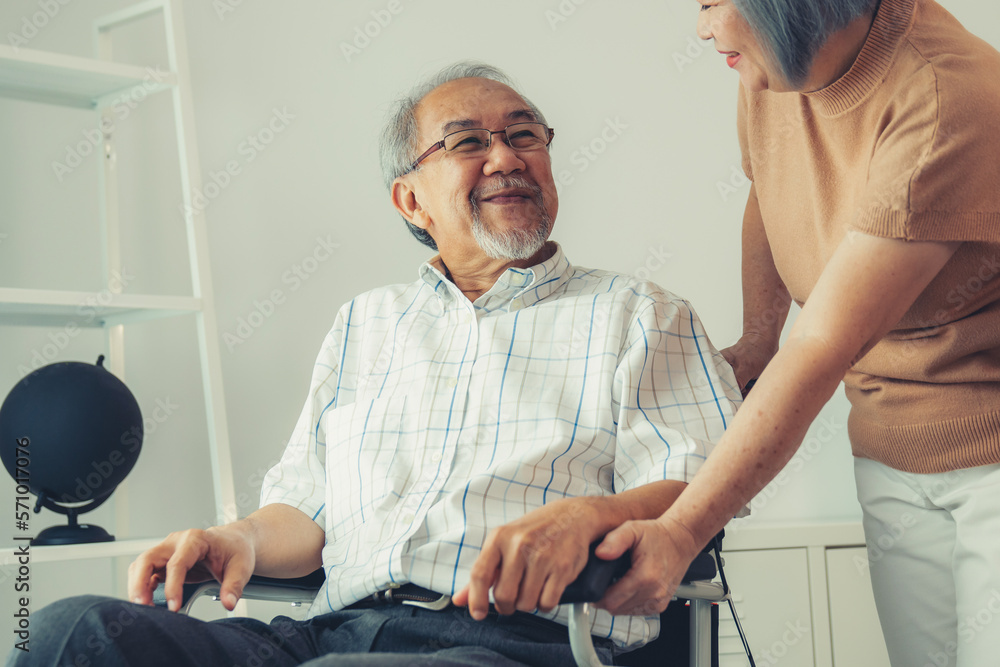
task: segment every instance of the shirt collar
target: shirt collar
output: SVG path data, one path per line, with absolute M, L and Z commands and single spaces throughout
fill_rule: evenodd
M 510 311 L 532 306 L 552 294 L 568 281 L 572 273 L 572 266 L 565 257 L 558 243 L 549 241 L 554 250 L 550 258 L 541 263 L 527 268 L 508 268 L 498 279 L 492 287 L 472 304 L 477 311 L 492 312 L 499 310 Z M 455 285 L 445 277 L 439 255 L 420 265 L 419 278 L 431 287 L 443 302 L 448 303 L 457 300 L 468 303 L 467 299 Z

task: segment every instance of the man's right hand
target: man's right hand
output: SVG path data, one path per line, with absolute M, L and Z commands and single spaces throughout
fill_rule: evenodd
M 153 591 L 160 582 L 164 582 L 168 608 L 176 612 L 181 606 L 183 584 L 215 579 L 222 583 L 220 598 L 226 609 L 232 611 L 242 594 L 243 588 L 254 571 L 256 558 L 252 535 L 244 520 L 231 524 L 206 530 L 189 530 L 172 533 L 161 543 L 138 556 L 129 568 L 128 594 L 131 601 L 141 604 L 151 604 Z

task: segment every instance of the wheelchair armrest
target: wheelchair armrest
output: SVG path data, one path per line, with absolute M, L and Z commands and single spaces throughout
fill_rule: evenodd
M 608 587 L 627 572 L 632 564 L 629 551 L 615 561 L 601 561 L 594 552 L 600 540 L 591 545 L 588 562 L 576 580 L 568 586 L 561 599 L 560 604 L 573 603 L 568 622 L 568 630 L 572 652 L 577 665 L 588 667 L 604 667 L 596 653 L 590 631 L 592 623 L 592 606 L 588 603 L 600 600 Z M 675 593 L 675 599 L 692 599 L 692 605 L 703 605 L 724 600 L 729 596 L 722 584 L 710 581 L 717 575 L 717 562 L 710 552 L 716 545 L 721 546 L 721 532 L 705 548 L 690 565 Z M 695 630 L 697 621 L 692 621 L 692 648 L 694 644 Z
M 604 560 L 596 556 L 595 551 L 601 540 L 591 543 L 587 563 L 577 578 L 566 587 L 560 599 L 560 604 L 569 604 L 585 602 L 595 602 L 601 599 L 607 589 L 616 581 L 625 575 L 631 567 L 631 555 L 628 551 L 617 559 L 612 561 Z
M 630 551 L 612 561 L 603 560 L 596 556 L 595 551 L 600 539 L 591 544 L 587 563 L 576 580 L 567 586 L 560 600 L 560 604 L 569 604 L 585 602 L 595 602 L 601 599 L 608 588 L 627 573 L 631 566 Z M 682 580 L 682 585 L 711 580 L 717 575 L 717 565 L 714 557 L 707 551 L 703 551 L 692 562 Z
M 243 599 L 285 602 L 292 603 L 310 602 L 326 579 L 322 567 L 306 576 L 286 579 L 253 575 L 243 589 Z M 219 596 L 221 585 L 218 581 L 212 580 L 207 582 L 183 584 L 180 613 L 187 614 L 196 599 L 204 595 Z M 160 583 L 153 593 L 153 605 L 167 607 L 164 584 Z

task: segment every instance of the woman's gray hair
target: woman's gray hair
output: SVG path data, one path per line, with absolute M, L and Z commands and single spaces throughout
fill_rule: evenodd
M 880 0 L 733 0 L 734 4 L 781 71 L 786 81 L 794 87 L 804 84 L 817 53 L 832 34 L 843 28 L 876 6 Z
M 393 180 L 411 171 L 411 166 L 418 156 L 420 148 L 417 144 L 418 134 L 415 110 L 420 101 L 429 93 L 439 86 L 451 81 L 464 78 L 483 78 L 499 82 L 515 90 L 524 100 L 538 121 L 547 125 L 545 118 L 538 108 L 519 91 L 509 76 L 496 67 L 473 61 L 461 61 L 446 67 L 418 84 L 391 106 L 379 143 L 380 163 L 385 186 L 391 189 Z M 418 240 L 436 251 L 437 246 L 430 234 L 406 220 L 411 232 Z

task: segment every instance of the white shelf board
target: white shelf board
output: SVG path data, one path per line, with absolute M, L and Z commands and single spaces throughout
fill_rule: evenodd
M 111 62 L 14 47 L 0 43 L 0 96 L 37 101 L 73 107 L 94 108 L 102 98 L 113 96 L 136 86 L 142 86 L 149 92 L 166 89 L 177 84 L 176 74 Z
M 202 300 L 196 297 L 126 294 L 115 294 L 105 291 L 98 293 L 12 288 L 0 288 L 0 324 L 53 327 L 74 326 L 81 328 L 98 328 L 144 320 L 162 318 L 199 312 L 202 308 Z
M 59 562 L 81 559 L 104 559 L 118 557 L 135 556 L 160 543 L 163 538 L 149 538 L 124 540 L 102 543 L 47 546 L 29 546 L 29 553 L 30 563 Z M 17 563 L 16 548 L 7 547 L 0 549 L 0 566 L 9 566 Z

